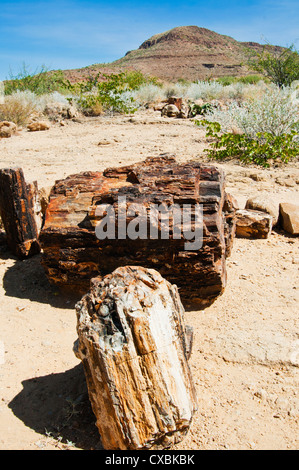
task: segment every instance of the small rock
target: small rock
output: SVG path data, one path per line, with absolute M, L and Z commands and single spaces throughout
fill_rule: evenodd
M 260 194 L 260 195 L 255 196 L 248 199 L 245 206 L 245 209 L 249 209 L 264 212 L 270 214 L 273 218 L 273 227 L 277 224 L 279 216 L 279 204 L 275 204 L 275 202 L 268 196 L 264 194 Z
M 281 220 L 281 224 L 284 230 L 289 233 L 294 235 L 298 235 L 299 233 L 299 205 L 292 204 L 288 203 L 281 203 L 279 207 Z
M 268 238 L 272 230 L 273 221 L 273 217 L 269 214 L 259 211 L 247 209 L 240 209 L 236 211 L 236 236 L 240 238 L 246 238 L 263 239 Z
M 66 117 L 70 119 L 72 119 L 78 117 L 78 113 L 77 109 L 73 106 L 71 106 L 67 108 Z
M 258 390 L 254 393 L 254 397 L 255 396 L 260 399 L 263 400 L 265 400 L 267 397 L 267 393 L 264 389 L 260 389 Z
M 177 117 L 180 113 L 179 109 L 173 104 L 169 104 L 165 106 L 164 107 L 161 112 L 162 116 L 173 117 Z
M 264 175 L 260 173 L 250 173 L 249 177 L 255 181 L 268 181 L 268 178 Z
M 154 105 L 153 109 L 155 110 L 153 111 L 160 111 L 160 113 L 165 106 L 166 102 L 167 101 L 161 101 L 163 102 L 160 102 Z
M 34 122 L 28 125 L 27 127 L 28 131 L 41 131 L 48 130 L 50 127 L 48 123 L 43 121 L 38 121 L 40 122 Z
M 180 112 L 179 115 L 180 118 L 187 119 L 189 117 L 190 113 L 190 106 L 187 104 L 183 102 L 181 106 Z
M 0 123 L 0 138 L 8 138 L 10 137 L 17 132 L 17 127 L 15 123 L 7 121 L 3 121 L 1 122 Z
M 291 187 L 295 186 L 296 184 L 294 180 L 292 178 L 290 174 L 288 177 L 277 177 L 275 180 L 276 183 L 282 186 Z
M 100 141 L 99 141 L 97 145 L 99 146 L 106 145 L 111 145 L 112 143 L 111 141 L 104 139 Z

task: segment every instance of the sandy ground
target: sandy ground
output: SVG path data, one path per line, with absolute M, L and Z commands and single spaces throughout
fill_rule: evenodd
M 231 257 L 227 260 L 228 282 L 224 294 L 210 307 L 203 311 L 186 311 L 186 323 L 194 327 L 195 338 L 190 364 L 198 396 L 198 409 L 188 434 L 174 449 L 202 450 L 207 449 L 299 449 L 298 421 L 299 417 L 298 372 L 299 360 L 298 295 L 299 239 L 274 230 L 268 240 L 235 240 Z M 77 337 L 74 305 L 77 299 L 64 297 L 49 285 L 40 264 L 39 255 L 22 262 L 16 259 L 3 247 L 0 256 L 0 272 L 2 280 L 0 287 L 0 449 L 36 450 L 41 449 L 102 449 L 88 400 L 82 367 L 71 349 Z M 188 120 L 161 118 L 158 112 L 148 110 L 131 116 L 84 118 L 79 122 L 67 121 L 63 128 L 56 122 L 48 131 L 31 133 L 24 130 L 12 138 L 0 140 L 0 167 L 23 167 L 27 182 L 37 180 L 39 188 L 52 186 L 56 180 L 80 171 L 101 169 L 142 160 L 147 157 L 167 152 L 175 154 L 179 162 L 198 158 L 206 144 L 203 132 Z M 241 166 L 236 163 L 222 164 L 227 174 L 227 190 L 235 196 L 242 208 L 249 196 L 262 192 L 270 194 L 276 202 L 299 201 L 299 165 L 295 163 L 269 170 Z

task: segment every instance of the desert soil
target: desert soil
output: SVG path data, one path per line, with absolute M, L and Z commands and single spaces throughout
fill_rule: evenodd
M 299 239 L 276 229 L 267 240 L 235 239 L 232 254 L 227 261 L 228 279 L 224 293 L 206 311 L 186 311 L 186 323 L 194 327 L 195 338 L 190 364 L 198 396 L 198 408 L 187 437 L 173 449 L 201 450 L 206 449 L 299 449 L 298 421 L 299 417 L 298 373 L 299 360 L 298 295 Z M 3 246 L 0 255 L 0 271 L 2 279 L 0 290 L 0 449 L 36 450 L 41 449 L 101 449 L 100 439 L 89 404 L 82 367 L 72 350 L 76 336 L 75 298 L 67 298 L 50 286 L 40 265 L 40 255 L 24 261 L 17 260 Z M 207 145 L 203 132 L 189 120 L 162 118 L 158 112 L 148 110 L 129 116 L 82 118 L 80 122 L 66 121 L 64 127 L 54 122 L 48 131 L 31 133 L 24 129 L 17 136 L 1 140 L 0 167 L 22 167 L 27 182 L 37 180 L 39 188 L 52 186 L 56 180 L 81 171 L 98 170 L 139 161 L 166 152 L 176 155 L 178 160 L 202 159 L 202 151 Z M 296 162 L 284 167 L 268 169 L 241 166 L 236 161 L 220 164 L 226 172 L 227 190 L 236 196 L 241 209 L 249 196 L 266 192 L 277 202 L 299 202 L 299 166 Z

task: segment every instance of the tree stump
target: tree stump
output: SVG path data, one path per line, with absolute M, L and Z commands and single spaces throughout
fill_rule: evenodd
M 226 284 L 226 257 L 230 254 L 235 228 L 235 209 L 232 198 L 225 192 L 224 173 L 213 166 L 194 162 L 179 165 L 174 158 L 169 156 L 161 156 L 125 167 L 107 169 L 103 172 L 90 172 L 73 175 L 56 183 L 51 192 L 44 225 L 40 235 L 43 252 L 43 264 L 50 282 L 58 286 L 71 289 L 83 295 L 88 290 L 90 279 L 99 275 L 104 276 L 110 273 L 120 266 L 135 265 L 155 269 L 166 279 L 179 287 L 182 300 L 201 308 L 208 306 L 223 292 Z M 132 219 L 131 213 L 139 204 L 146 212 L 147 218 L 151 207 L 156 204 L 168 207 L 191 205 L 193 209 L 197 204 L 201 206 L 203 215 L 202 230 L 202 245 L 199 249 L 187 248 L 185 237 L 174 237 L 175 225 L 170 222 L 168 237 L 162 237 L 162 221 L 157 222 L 158 237 L 142 236 L 133 239 L 128 234 Z M 115 239 L 98 239 L 97 230 L 105 214 L 106 206 L 112 208 L 116 215 L 116 221 L 120 219 L 120 198 L 126 198 L 123 233 L 117 233 Z
M 93 279 L 91 289 L 76 306 L 78 339 L 74 346 L 75 354 L 83 363 L 91 403 L 104 448 L 108 450 L 162 449 L 180 441 L 187 433 L 197 406 L 196 394 L 187 360 L 188 356 L 184 320 L 184 311 L 177 288 L 162 278 L 157 271 L 140 267 L 120 267 L 107 277 Z
M 38 231 L 35 218 L 33 204 L 33 190 L 31 186 L 27 187 L 24 177 L 23 169 L 0 169 L 0 211 L 3 224 L 6 234 L 6 238 L 8 246 L 12 253 L 22 259 L 36 254 L 40 252 L 40 246 L 38 240 Z

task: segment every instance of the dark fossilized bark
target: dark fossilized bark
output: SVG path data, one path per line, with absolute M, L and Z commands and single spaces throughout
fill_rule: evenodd
M 40 235 L 43 251 L 43 264 L 50 281 L 59 286 L 73 288 L 83 294 L 88 290 L 90 279 L 98 275 L 104 276 L 120 266 L 135 265 L 157 269 L 165 279 L 179 287 L 181 298 L 186 302 L 195 303 L 202 307 L 208 305 L 223 292 L 226 282 L 225 258 L 230 254 L 235 226 L 235 209 L 232 199 L 225 193 L 224 174 L 213 166 L 193 162 L 179 165 L 173 157 L 162 156 L 155 158 L 150 158 L 143 162 L 125 167 L 107 169 L 103 173 L 91 172 L 74 175 L 56 183 L 51 193 L 44 227 Z M 153 204 L 163 204 L 167 207 L 189 205 L 193 208 L 198 203 L 203 209 L 203 239 L 202 247 L 196 250 L 186 248 L 186 240 L 184 236 L 174 238 L 174 225 L 169 224 L 169 239 L 161 239 L 162 224 L 158 221 L 159 238 L 148 237 L 133 239 L 116 235 L 116 239 L 99 239 L 96 235 L 96 230 L 104 216 L 106 204 L 112 207 L 118 221 L 120 207 L 118 203 L 120 197 L 125 198 L 126 206 L 125 231 L 134 217 L 130 214 L 138 205 L 143 207 L 147 215 Z
M 25 258 L 36 254 L 40 252 L 40 246 L 38 240 L 38 232 L 34 212 L 34 203 L 33 201 L 35 185 L 26 185 L 22 169 L 0 169 L 0 209 L 1 217 L 6 234 L 6 238 L 8 246 L 12 253 L 21 258 Z

